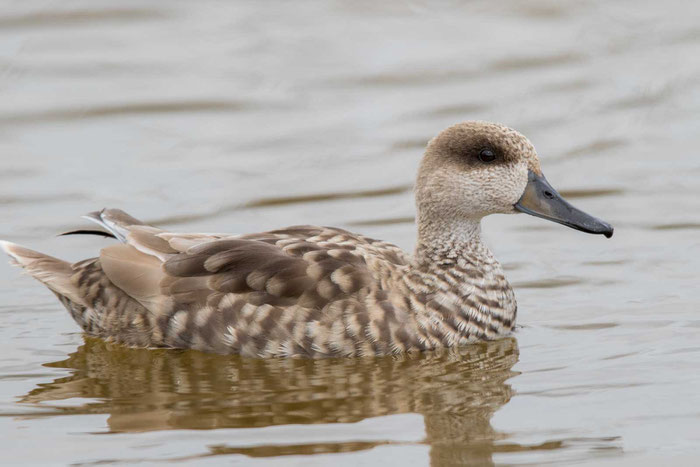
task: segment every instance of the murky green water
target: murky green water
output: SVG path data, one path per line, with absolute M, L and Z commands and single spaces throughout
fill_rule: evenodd
M 0 14 L 0 236 L 74 261 L 94 254 L 107 240 L 92 238 L 55 238 L 53 234 L 82 225 L 78 215 L 105 206 L 122 207 L 136 216 L 177 230 L 247 232 L 300 223 L 336 225 L 395 242 L 410 250 L 414 243 L 412 183 L 424 143 L 440 129 L 464 119 L 498 120 L 525 132 L 538 148 L 548 180 L 582 208 L 615 224 L 613 240 L 589 236 L 526 216 L 500 216 L 486 220 L 485 234 L 517 290 L 520 326 L 513 339 L 418 357 L 312 361 L 296 360 L 261 361 L 188 352 L 129 350 L 84 338 L 49 291 L 9 267 L 0 266 L 0 446 L 5 464 L 149 464 L 396 465 L 510 464 L 695 465 L 700 457 L 700 66 L 700 8 L 693 2 L 576 1 L 304 2 L 4 1 Z

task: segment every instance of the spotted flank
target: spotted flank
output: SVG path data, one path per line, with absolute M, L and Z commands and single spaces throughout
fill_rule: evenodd
M 172 233 L 146 224 L 117 209 L 108 209 L 85 216 L 105 231 L 81 230 L 68 233 L 97 233 L 120 241 L 103 249 L 98 257 L 71 264 L 5 241 L 0 246 L 12 260 L 53 291 L 85 333 L 128 346 L 177 348 L 254 357 L 344 357 L 392 354 L 458 346 L 507 336 L 515 326 L 516 300 L 500 266 L 480 237 L 480 218 L 494 212 L 511 212 L 526 188 L 528 173 L 542 173 L 533 146 L 521 135 L 500 125 L 469 121 L 447 130 L 428 145 L 415 189 L 418 212 L 418 244 L 414 256 L 405 253 L 395 245 L 337 228 L 305 225 L 246 235 Z

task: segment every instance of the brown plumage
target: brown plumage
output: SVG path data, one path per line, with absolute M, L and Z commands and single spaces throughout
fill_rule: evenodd
M 534 148 L 521 134 L 500 125 L 469 121 L 446 130 L 429 144 L 420 170 L 416 190 L 420 238 L 414 257 L 391 244 L 333 227 L 301 226 L 242 236 L 170 233 L 143 223 L 119 210 L 109 209 L 87 215 L 122 242 L 103 249 L 99 257 L 71 264 L 6 242 L 0 244 L 12 259 L 54 292 L 86 333 L 131 346 L 185 348 L 258 357 L 299 356 L 307 357 L 381 355 L 463 345 L 474 341 L 494 339 L 509 334 L 515 323 L 516 307 L 514 295 L 498 263 L 480 238 L 480 218 L 494 212 L 514 213 L 528 183 L 528 173 L 541 173 Z

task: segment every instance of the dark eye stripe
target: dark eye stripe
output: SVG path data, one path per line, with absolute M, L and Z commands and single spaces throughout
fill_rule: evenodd
M 485 148 L 486 149 L 482 149 L 479 153 L 479 158 L 481 161 L 486 163 L 494 161 L 496 159 L 496 155 L 495 154 L 491 149 Z

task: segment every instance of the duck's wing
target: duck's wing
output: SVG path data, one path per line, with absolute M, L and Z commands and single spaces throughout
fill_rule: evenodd
M 124 244 L 111 246 L 101 251 L 100 264 L 110 282 L 151 311 L 155 318 L 155 339 L 161 339 L 160 345 L 197 348 L 210 351 L 265 355 L 311 353 L 314 342 L 312 327 L 319 333 L 329 332 L 334 322 L 339 324 L 338 333 L 352 333 L 352 326 L 360 333 L 371 319 L 362 301 L 369 291 L 381 288 L 380 281 L 368 265 L 367 251 L 373 247 L 370 240 L 339 229 L 309 226 L 298 226 L 275 231 L 239 236 L 183 234 L 173 233 L 142 225 L 130 225 Z M 396 247 L 377 242 L 389 259 L 385 260 L 378 252 L 374 261 L 401 262 Z M 344 307 L 357 307 L 357 323 L 343 323 L 343 317 L 348 311 Z M 336 309 L 327 306 L 334 303 L 343 303 Z M 324 352 L 317 344 L 315 353 Z M 324 337 L 318 337 L 317 341 L 329 341 Z M 354 344 L 348 335 L 348 345 Z
M 309 226 L 300 226 L 278 231 L 241 236 L 228 236 L 205 234 L 181 234 L 161 231 L 152 226 L 131 226 L 124 244 L 111 246 L 103 249 L 100 256 L 102 266 L 109 279 L 119 288 L 155 312 L 167 302 L 179 307 L 193 307 L 214 306 L 226 294 L 236 294 L 246 301 L 258 305 L 320 307 L 342 295 L 352 294 L 370 282 L 372 278 L 364 257 L 356 252 L 348 238 L 340 238 L 339 231 Z
M 222 234 L 184 234 L 169 232 L 149 226 L 119 210 L 104 210 L 89 216 L 122 242 L 102 249 L 99 256 L 72 264 L 8 242 L 0 242 L 0 246 L 12 259 L 53 291 L 83 329 L 90 334 L 134 346 L 163 346 L 259 356 L 304 355 L 310 356 L 390 353 L 406 333 L 385 289 L 395 275 L 400 275 L 407 259 L 398 247 L 336 228 L 301 226 L 261 233 L 238 236 Z
M 145 253 L 164 259 L 170 254 L 180 252 L 182 248 L 210 240 L 230 236 L 232 234 L 181 234 L 169 233 L 161 229 L 148 225 L 119 209 L 105 209 L 89 213 L 82 217 L 97 224 L 107 232 L 82 229 L 68 232 L 61 235 L 80 234 L 92 234 L 112 237 L 122 242 L 130 245 Z M 174 239 L 177 249 L 169 248 L 164 240 Z M 156 237 L 163 233 L 163 239 Z
M 83 217 L 97 224 L 122 243 L 103 248 L 100 253 L 99 261 L 102 272 L 111 283 L 132 299 L 137 301 L 153 313 L 160 313 L 167 303 L 169 297 L 160 290 L 160 283 L 166 276 L 163 270 L 163 265 L 170 257 L 182 253 L 190 246 L 222 238 L 220 234 L 173 234 L 147 224 L 118 209 L 105 209 L 87 214 Z M 86 294 L 97 287 L 93 283 L 102 281 L 102 277 L 93 273 L 91 279 L 85 278 L 80 285 Z M 78 274 L 82 265 L 78 262 Z
M 146 225 L 143 222 L 118 209 L 102 209 L 104 210 L 88 213 L 82 217 L 97 224 L 105 229 L 121 242 L 125 242 L 131 227 L 133 226 Z M 75 232 L 85 232 L 80 230 Z M 74 232 L 66 232 L 70 234 Z

